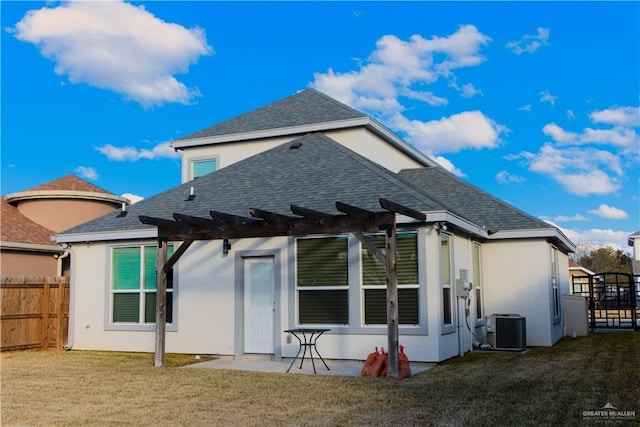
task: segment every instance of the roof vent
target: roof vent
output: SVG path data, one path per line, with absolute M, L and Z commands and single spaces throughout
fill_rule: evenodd
M 298 149 L 302 146 L 302 142 L 295 142 L 290 145 L 289 149 Z

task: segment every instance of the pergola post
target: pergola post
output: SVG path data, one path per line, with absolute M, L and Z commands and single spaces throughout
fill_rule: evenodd
M 399 378 L 399 355 L 398 351 L 399 343 L 398 299 L 397 282 L 397 264 L 396 259 L 397 241 L 395 220 L 385 231 L 386 264 L 387 282 L 387 315 L 388 337 L 388 364 L 387 377 Z
M 165 342 L 166 320 L 166 297 L 167 273 L 165 270 L 165 266 L 167 259 L 167 241 L 163 239 L 159 239 L 158 245 L 157 260 L 156 300 L 156 325 L 155 348 L 155 358 L 154 363 L 155 367 L 160 367 L 164 366 L 165 356 Z

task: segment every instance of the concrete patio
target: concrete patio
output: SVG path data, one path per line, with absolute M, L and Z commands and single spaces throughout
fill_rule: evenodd
M 231 357 L 223 357 L 186 366 L 185 368 L 189 368 L 198 369 L 202 368 L 236 370 L 276 373 L 285 373 L 291 364 L 292 358 L 283 358 L 282 361 L 275 361 L 267 356 L 245 356 L 240 360 L 235 360 Z M 342 360 L 325 360 L 329 368 L 329 370 L 324 366 L 321 360 L 314 358 L 315 367 L 317 375 L 348 376 L 360 376 L 364 361 Z M 289 374 L 302 374 L 313 375 L 314 373 L 312 364 L 310 358 L 306 358 L 300 369 L 300 357 L 291 368 Z M 425 371 L 436 364 L 412 362 L 410 363 L 412 375 Z

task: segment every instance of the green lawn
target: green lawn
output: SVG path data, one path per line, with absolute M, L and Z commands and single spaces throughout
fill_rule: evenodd
M 167 368 L 153 368 L 153 354 L 140 354 L 78 351 L 62 352 L 14 352 L 1 354 L 1 417 L 4 426 L 175 425 L 217 426 L 308 425 L 346 426 L 351 425 L 442 425 L 461 426 L 580 425 L 602 423 L 640 425 L 640 332 L 594 333 L 588 337 L 564 340 L 552 348 L 535 348 L 525 353 L 477 352 L 442 363 L 427 371 L 405 380 L 373 378 L 296 375 L 201 369 L 180 369 L 180 366 L 195 361 L 191 356 L 167 355 Z M 618 420 L 585 416 L 586 411 L 598 411 L 608 403 L 637 415 Z

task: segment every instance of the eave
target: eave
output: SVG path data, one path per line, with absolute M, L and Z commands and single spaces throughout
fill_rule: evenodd
M 153 227 L 154 228 L 149 228 L 130 230 L 121 230 L 97 232 L 93 233 L 88 232 L 84 233 L 61 233 L 56 235 L 55 239 L 57 243 L 75 243 L 82 242 L 84 243 L 106 241 L 132 240 L 147 239 L 154 239 L 158 237 L 157 228 Z
M 36 190 L 32 191 L 27 191 L 9 194 L 5 197 L 8 203 L 13 204 L 20 201 L 29 200 L 56 199 L 76 199 L 98 201 L 106 202 L 118 205 L 123 203 L 130 204 L 128 199 L 108 193 L 104 193 L 88 191 L 60 190 Z
M 567 238 L 561 231 L 556 228 L 538 228 L 536 229 L 504 230 L 493 233 L 489 236 L 489 240 L 523 239 L 530 238 L 542 238 L 551 239 L 564 251 L 568 253 L 576 252 L 576 245 Z
M 5 250 L 25 251 L 32 252 L 59 253 L 63 250 L 57 245 L 51 245 L 28 243 L 18 242 L 4 241 L 0 241 L 0 249 Z

